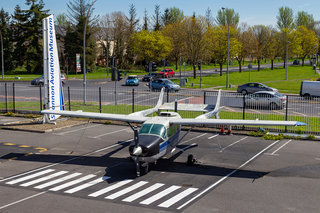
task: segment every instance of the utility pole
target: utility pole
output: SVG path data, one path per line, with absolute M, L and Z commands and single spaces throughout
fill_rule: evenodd
M 86 18 L 85 21 L 83 36 L 83 104 L 86 105 L 86 68 L 85 55 L 86 39 L 86 28 L 88 20 L 88 16 L 90 15 L 90 11 L 92 7 L 97 0 L 94 0 L 90 6 L 87 12 Z
M 1 31 L 0 32 L 1 46 L 1 51 L 2 65 L 2 80 L 4 80 L 4 57 L 3 54 L 4 56 L 3 51 L 3 39 Z

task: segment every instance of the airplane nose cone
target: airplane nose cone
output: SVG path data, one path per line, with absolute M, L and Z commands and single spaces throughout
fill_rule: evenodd
M 142 149 L 139 145 L 138 147 L 134 147 L 132 154 L 133 152 L 133 156 L 134 155 L 138 156 L 142 154 Z

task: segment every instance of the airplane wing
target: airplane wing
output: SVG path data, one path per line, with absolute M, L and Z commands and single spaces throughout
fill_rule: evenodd
M 246 125 L 265 126 L 301 126 L 306 125 L 305 123 L 297 121 L 282 121 L 262 120 L 248 120 L 228 119 L 192 119 L 174 118 L 176 119 L 171 119 L 170 122 L 171 124 L 190 125 L 188 126 L 199 125 L 211 126 L 214 125 Z
M 120 114 L 100 113 L 91 112 L 75 111 L 54 110 L 50 109 L 42 110 L 41 113 L 43 114 L 47 114 L 60 115 L 70 117 L 80 117 L 96 119 L 101 119 L 118 121 L 129 122 L 138 123 L 142 123 L 149 119 L 148 115 L 152 113 L 157 112 L 160 106 L 162 105 L 164 92 L 164 88 L 162 88 L 157 105 L 153 108 L 144 110 L 129 114 L 129 115 Z
M 145 122 L 148 118 L 149 117 L 137 116 L 133 116 L 120 114 L 100 113 L 91 112 L 75 111 L 64 111 L 52 110 L 48 109 L 46 110 L 42 110 L 41 113 L 44 114 L 53 114 L 65 116 L 70 117 L 80 117 L 96 119 L 101 119 L 118 121 L 131 122 L 137 123 L 141 123 Z

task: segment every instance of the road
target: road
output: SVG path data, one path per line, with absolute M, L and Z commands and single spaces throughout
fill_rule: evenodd
M 235 135 L 231 136 L 219 135 L 215 132 L 191 132 L 181 141 L 180 149 L 187 149 L 184 153 L 175 152 L 171 158 L 159 160 L 148 174 L 139 178 L 135 177 L 135 166 L 128 158 L 128 145 L 133 135 L 132 130 L 126 126 L 107 125 L 92 123 L 48 133 L 13 132 L 6 130 L 0 130 L 1 139 L 0 188 L 0 212 L 125 212 L 135 213 L 148 212 L 289 212 L 318 212 L 320 205 L 318 201 L 320 169 L 319 164 L 319 154 L 320 144 L 309 141 L 286 140 L 278 141 L 265 141 L 261 139 L 242 135 Z M 186 166 L 186 156 L 191 153 L 198 159 L 195 166 Z

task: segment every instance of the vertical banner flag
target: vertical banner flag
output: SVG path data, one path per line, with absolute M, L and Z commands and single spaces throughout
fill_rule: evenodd
M 43 19 L 43 35 L 44 67 L 45 91 L 49 95 L 44 95 L 48 99 L 44 101 L 50 109 L 55 110 L 64 110 L 64 105 L 63 92 L 61 78 L 60 68 L 57 47 L 56 37 L 55 30 L 53 14 L 48 17 Z M 49 120 L 55 120 L 60 116 L 51 114 L 49 116 Z
M 79 73 L 81 72 L 80 55 L 78 52 L 76 55 L 76 72 Z

